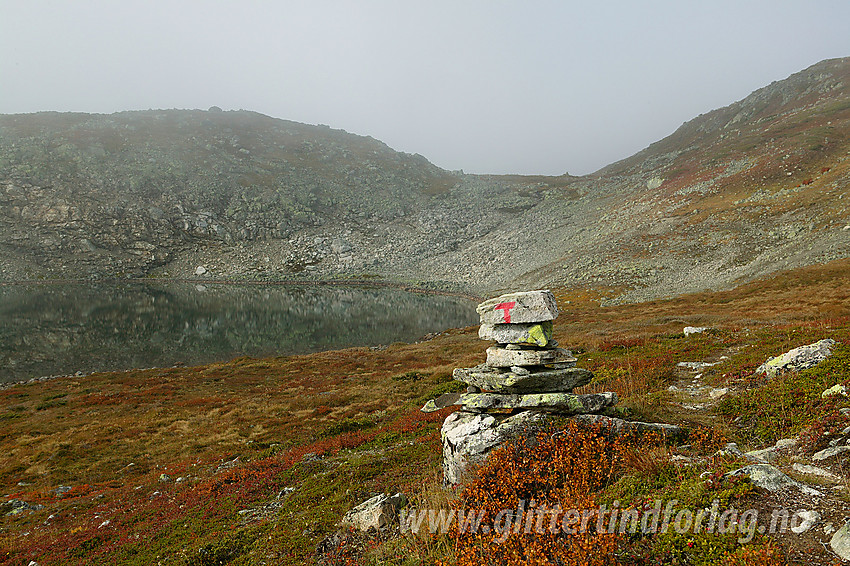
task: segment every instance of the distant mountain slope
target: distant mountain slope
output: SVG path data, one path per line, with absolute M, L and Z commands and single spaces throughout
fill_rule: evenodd
M 309 126 L 242 111 L 155 111 L 97 115 L 45 113 L 0 118 L 0 279 L 137 276 L 263 277 L 267 278 L 363 276 L 448 283 L 481 290 L 556 285 L 605 288 L 625 301 L 728 286 L 769 273 L 850 256 L 850 194 L 850 58 L 825 61 L 761 89 L 741 101 L 691 120 L 671 135 L 631 157 L 584 177 L 473 176 L 441 170 L 420 156 L 396 152 L 376 140 L 320 126 Z

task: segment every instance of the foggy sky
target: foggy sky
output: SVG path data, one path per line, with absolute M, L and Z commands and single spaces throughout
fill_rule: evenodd
M 100 112 L 156 108 L 249 109 L 283 119 L 323 124 L 379 139 L 397 150 L 422 154 L 440 167 L 478 173 L 585 174 L 630 155 L 674 131 L 685 120 L 743 98 L 752 91 L 827 58 L 850 56 L 850 3 L 845 0 L 578 1 L 420 0 L 301 1 L 131 0 L 0 0 L 0 113 L 20 113 L 46 110 Z

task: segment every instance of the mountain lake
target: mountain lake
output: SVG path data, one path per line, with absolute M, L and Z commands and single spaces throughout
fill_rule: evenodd
M 176 364 L 192 365 L 229 360 L 237 356 L 269 357 L 362 346 L 376 346 L 417 341 L 430 333 L 478 324 L 474 301 L 460 297 L 417 293 L 395 288 L 381 287 L 274 285 L 171 282 L 40 283 L 0 285 L 0 384 L 46 376 L 153 367 L 170 367 Z

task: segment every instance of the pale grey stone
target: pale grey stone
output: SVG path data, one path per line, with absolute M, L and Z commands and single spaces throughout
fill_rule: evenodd
M 775 444 L 775 448 L 778 450 L 787 450 L 789 451 L 794 449 L 798 446 L 799 442 L 797 439 L 793 438 L 779 439 Z
M 777 458 L 777 454 L 775 448 L 771 447 L 766 449 L 750 451 L 743 454 L 745 458 L 751 461 L 763 463 L 773 463 Z
M 728 388 L 713 388 L 709 393 L 710 399 L 718 399 L 722 397 L 728 393 Z
M 502 344 L 528 344 L 542 347 L 548 345 L 551 341 L 553 329 L 552 321 L 544 321 L 539 323 L 505 324 L 482 324 L 479 328 L 479 337 L 483 340 L 493 340 Z
M 715 365 L 718 363 L 698 362 L 680 362 L 676 364 L 679 367 L 696 371 Z
M 617 399 L 616 393 L 609 392 L 603 393 L 579 395 L 567 393 L 533 393 L 521 395 L 513 394 L 499 394 L 491 393 L 465 394 L 460 397 L 460 402 L 465 410 L 484 411 L 490 411 L 524 409 L 533 409 L 568 414 L 598 413 L 609 407 L 615 406 Z
M 593 376 L 591 372 L 583 368 L 543 369 L 525 374 L 520 374 L 512 372 L 500 371 L 482 364 L 473 368 L 456 368 L 453 372 L 454 379 L 478 387 L 482 390 L 509 393 L 552 392 L 570 392 L 575 388 L 589 383 Z
M 686 337 L 692 334 L 697 334 L 702 333 L 710 329 L 707 327 L 696 327 L 688 326 L 684 328 L 683 332 Z
M 459 404 L 461 393 L 447 393 L 428 401 L 421 409 L 421 411 L 427 413 L 434 412 L 453 405 Z M 468 392 L 469 393 L 475 393 L 473 392 Z
M 512 416 L 495 415 L 462 411 L 456 411 L 447 417 L 441 428 L 441 436 L 443 448 L 443 461 L 444 481 L 448 484 L 456 484 L 462 481 L 469 466 L 483 464 L 488 453 L 507 438 L 526 427 L 544 420 L 546 416 L 530 411 L 524 411 Z
M 821 461 L 826 460 L 850 451 L 850 446 L 835 446 L 833 447 L 827 448 L 816 453 L 812 457 L 812 461 Z
M 793 515 L 801 521 L 796 526 L 792 526 L 790 530 L 796 534 L 802 534 L 808 531 L 821 520 L 822 516 L 819 512 L 812 510 L 802 510 Z
M 341 521 L 341 525 L 349 525 L 362 531 L 367 531 L 372 528 L 379 530 L 389 525 L 397 520 L 397 510 L 402 500 L 401 493 L 391 496 L 380 494 L 356 506 L 347 512 Z
M 733 458 L 745 458 L 744 454 L 738 447 L 737 443 L 732 442 L 727 444 L 724 448 L 720 449 L 716 454 L 717 456 Z
M 804 474 L 815 475 L 838 481 L 841 477 L 828 470 L 816 466 L 800 464 L 801 463 L 794 463 L 791 468 L 797 472 Z
M 494 346 L 486 349 L 487 358 L 485 363 L 489 366 L 494 367 L 529 366 L 537 366 L 558 363 L 574 363 L 576 360 L 570 351 L 560 348 L 536 350 L 510 350 Z
M 822 493 L 806 485 L 796 481 L 791 478 L 772 465 L 766 464 L 753 464 L 727 473 L 731 476 L 748 475 L 753 484 L 768 491 L 775 492 L 794 487 L 801 490 L 804 494 L 822 496 Z
M 825 359 L 832 355 L 832 351 L 835 341 L 831 339 L 825 339 L 815 343 L 795 348 L 779 356 L 772 358 L 757 368 L 756 373 L 765 374 L 772 377 L 781 371 L 799 371 L 813 367 Z
M 554 296 L 549 290 L 537 290 L 535 291 L 511 293 L 490 299 L 479 304 L 477 308 L 481 324 L 528 323 L 533 323 L 554 320 L 558 315 L 558 310 Z
M 822 392 L 821 397 L 823 398 L 840 395 L 843 396 L 847 396 L 847 391 L 846 387 L 842 384 L 837 384 Z
M 850 523 L 846 523 L 834 533 L 830 541 L 830 546 L 835 553 L 843 560 L 850 560 Z

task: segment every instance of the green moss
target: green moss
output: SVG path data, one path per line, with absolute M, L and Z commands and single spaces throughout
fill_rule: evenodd
M 341 420 L 330 425 L 320 432 L 319 435 L 322 438 L 328 438 L 345 433 L 372 429 L 377 425 L 377 421 L 372 417 L 364 417 L 366 418 L 356 419 L 351 418 Z
M 759 442 L 769 443 L 785 437 L 797 435 L 804 428 L 834 412 L 838 406 L 850 405 L 850 401 L 843 397 L 822 398 L 820 393 L 837 383 L 850 383 L 850 347 L 840 344 L 835 347 L 834 355 L 813 368 L 797 373 L 785 373 L 763 382 L 755 381 L 755 387 L 737 395 L 724 398 L 716 408 L 716 413 L 731 419 L 737 419 L 738 424 L 753 439 Z
M 196 554 L 189 557 L 186 562 L 186 566 L 218 566 L 229 563 L 235 559 L 247 553 L 257 538 L 258 534 L 258 529 L 240 529 L 226 535 L 220 540 L 206 544 L 198 549 Z

